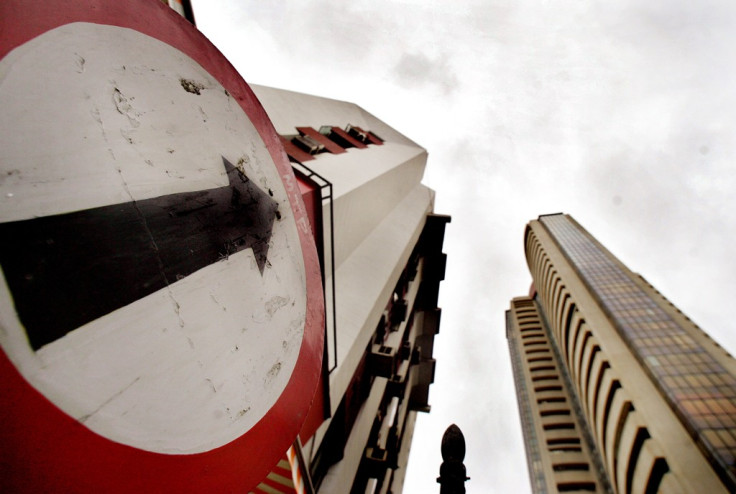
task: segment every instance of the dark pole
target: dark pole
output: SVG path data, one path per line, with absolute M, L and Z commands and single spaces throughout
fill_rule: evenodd
M 441 444 L 441 451 L 443 462 L 440 467 L 440 477 L 437 478 L 437 482 L 441 485 L 440 490 L 440 494 L 466 494 L 464 483 L 470 478 L 466 476 L 466 469 L 463 463 L 466 450 L 464 436 L 461 430 L 454 424 L 448 427 L 443 436 Z

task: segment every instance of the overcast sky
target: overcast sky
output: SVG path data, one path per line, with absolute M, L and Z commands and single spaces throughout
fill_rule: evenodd
M 445 2 L 422 0 L 356 2 L 192 0 L 198 26 L 228 58 L 247 81 L 354 102 L 426 148 L 430 154 L 424 182 L 437 191 L 436 212 L 453 215 L 444 244 L 449 263 L 439 302 L 443 309 L 441 332 L 435 340 L 436 380 L 430 391 L 431 413 L 419 415 L 405 493 L 438 492 L 441 434 L 453 421 L 466 433 L 468 493 L 526 492 L 530 489 L 505 335 L 504 313 L 512 297 L 527 294 L 531 279 L 524 260 L 522 240 L 525 223 L 543 213 L 568 212 L 633 270 L 639 272 L 730 352 L 736 351 L 733 319 L 721 308 L 733 306 L 736 265 L 732 253 L 736 230 L 733 214 L 736 179 L 736 5 L 731 1 L 572 1 L 485 0 Z

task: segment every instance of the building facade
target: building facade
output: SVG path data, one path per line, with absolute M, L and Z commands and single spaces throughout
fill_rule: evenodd
M 327 319 L 326 344 L 321 387 L 295 447 L 301 459 L 289 479 L 286 457 L 255 492 L 293 492 L 298 470 L 306 492 L 401 492 L 417 413 L 429 411 L 428 388 L 434 378 L 433 340 L 439 329 L 441 311 L 437 306 L 439 283 L 444 277 L 446 256 L 441 252 L 445 227 L 451 218 L 433 213 L 434 192 L 421 183 L 428 153 L 424 149 L 354 104 L 260 86 L 251 86 L 275 127 L 294 169 L 310 218 L 323 267 Z
M 529 296 L 514 298 L 506 315 L 507 336 L 511 354 L 533 492 L 733 492 L 736 486 L 736 361 L 639 275 L 627 268 L 568 215 L 554 214 L 530 222 L 525 231 L 525 254 L 534 281 Z

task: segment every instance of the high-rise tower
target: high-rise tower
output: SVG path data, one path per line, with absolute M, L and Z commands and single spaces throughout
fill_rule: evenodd
M 733 492 L 736 486 L 736 361 L 640 276 L 627 268 L 568 215 L 554 214 L 530 222 L 525 233 L 525 253 L 534 282 L 529 296 L 512 299 L 506 321 L 533 492 Z

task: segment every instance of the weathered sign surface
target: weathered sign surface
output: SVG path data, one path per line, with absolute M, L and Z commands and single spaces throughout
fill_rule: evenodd
M 244 489 L 257 482 L 293 441 L 309 408 L 321 366 L 323 311 L 318 259 L 293 174 L 269 120 L 246 84 L 215 48 L 189 24 L 158 2 L 88 0 L 65 5 L 11 0 L 0 5 L 0 259 L 0 342 L 3 352 L 0 374 L 7 388 L 1 411 L 3 483 L 41 491 L 66 485 L 123 491 L 152 486 L 188 490 Z

